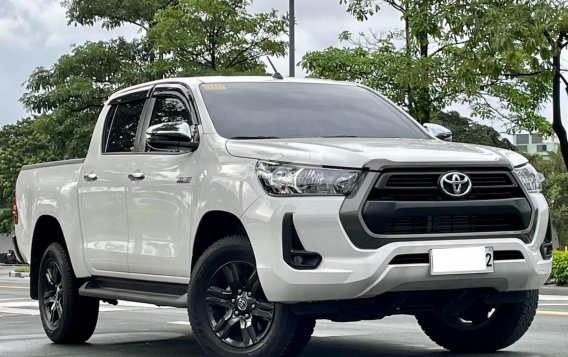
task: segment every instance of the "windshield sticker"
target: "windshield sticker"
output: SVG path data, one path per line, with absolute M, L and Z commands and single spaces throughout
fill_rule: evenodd
M 222 90 L 226 90 L 226 87 L 221 83 L 205 83 L 207 84 L 202 84 L 202 88 L 205 90 L 210 91 Z

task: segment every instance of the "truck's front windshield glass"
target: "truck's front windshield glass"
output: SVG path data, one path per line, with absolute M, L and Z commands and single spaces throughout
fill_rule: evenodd
M 399 110 L 375 94 L 363 88 L 349 85 L 312 83 L 269 82 L 207 83 L 200 85 L 201 93 L 217 132 L 225 138 L 247 139 L 252 138 L 299 138 L 322 137 L 360 137 L 430 139 L 425 133 Z

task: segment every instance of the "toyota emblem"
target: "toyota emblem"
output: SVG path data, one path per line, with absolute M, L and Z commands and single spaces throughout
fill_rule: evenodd
M 239 298 L 237 302 L 237 308 L 242 311 L 246 310 L 248 306 L 248 301 L 244 298 Z
M 460 198 L 464 197 L 469 194 L 472 188 L 472 183 L 470 178 L 466 174 L 459 172 L 455 171 L 453 172 L 449 172 L 441 176 L 439 182 L 439 186 L 441 191 L 446 195 L 450 197 L 456 198 Z

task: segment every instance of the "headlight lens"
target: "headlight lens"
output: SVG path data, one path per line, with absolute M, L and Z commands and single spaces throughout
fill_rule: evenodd
M 266 191 L 271 194 L 292 195 L 347 195 L 355 188 L 362 171 L 355 170 L 333 169 L 304 166 L 261 161 L 259 161 L 256 166 L 257 175 L 261 183 Z
M 528 192 L 536 193 L 541 191 L 541 184 L 544 180 L 543 176 L 530 164 L 527 164 L 523 166 L 513 170 Z

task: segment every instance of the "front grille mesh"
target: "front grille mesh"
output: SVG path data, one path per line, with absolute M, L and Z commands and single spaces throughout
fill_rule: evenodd
M 438 186 L 438 182 L 441 175 L 445 173 L 444 171 L 424 172 L 411 172 L 387 172 L 382 174 L 374 188 L 370 193 L 369 200 L 393 201 L 439 201 L 453 199 L 443 195 Z M 511 173 L 506 171 L 496 172 L 490 172 L 469 171 L 463 170 L 463 172 L 469 176 L 472 182 L 472 189 L 469 195 L 461 199 L 466 200 L 482 200 L 524 197 L 524 194 L 522 190 L 513 178 Z
M 524 229 L 522 219 L 517 215 L 472 215 L 466 216 L 452 215 L 450 216 L 417 216 L 395 217 L 387 221 L 387 223 L 375 229 L 377 234 L 407 234 L 458 233 L 489 232 L 502 231 L 514 231 Z

